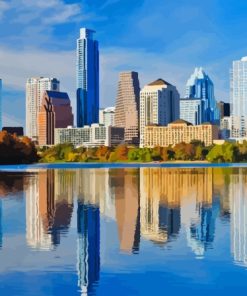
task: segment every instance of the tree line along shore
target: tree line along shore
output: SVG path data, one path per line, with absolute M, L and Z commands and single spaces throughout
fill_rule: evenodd
M 106 146 L 86 148 L 84 147 L 76 148 L 70 143 L 61 144 L 50 147 L 44 147 L 40 148 L 35 146 L 33 142 L 27 137 L 18 137 L 3 131 L 0 134 L 0 164 L 28 164 L 40 162 L 43 163 L 66 162 L 151 162 L 156 161 L 160 162 L 173 161 L 206 161 L 214 163 L 218 163 L 247 162 L 247 141 L 241 143 L 236 143 L 226 142 L 221 145 L 214 145 L 206 147 L 202 142 L 195 140 L 190 143 L 180 143 L 174 146 L 165 147 L 143 148 L 133 147 L 135 146 L 120 145 L 116 147 L 106 147 Z

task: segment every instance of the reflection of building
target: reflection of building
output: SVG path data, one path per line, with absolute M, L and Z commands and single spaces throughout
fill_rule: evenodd
M 171 170 L 157 169 L 150 169 L 146 168 L 140 170 L 140 195 L 141 217 L 141 235 L 157 243 L 165 243 L 171 235 L 178 234 L 180 227 L 180 195 L 177 189 L 178 174 L 171 174 Z
M 2 226 L 2 202 L 0 199 L 0 250 L 2 247 L 2 241 L 3 237 Z
M 212 169 L 152 169 L 146 168 L 140 170 L 140 186 L 141 226 L 141 235 L 157 243 L 165 243 L 170 237 L 178 234 L 182 223 L 185 230 L 188 244 L 196 255 L 203 255 L 205 249 L 210 246 L 214 239 L 215 227 L 215 221 L 219 211 L 219 199 L 215 199 L 212 205 L 213 185 L 213 180 Z
M 231 175 L 230 189 L 231 203 L 231 240 L 232 252 L 234 257 L 234 261 L 238 264 L 242 265 L 247 266 L 247 205 L 247 180 L 246 169 L 239 168 L 236 174 Z
M 72 180 L 69 172 L 67 177 L 67 172 L 56 170 L 49 170 L 45 171 L 40 171 L 38 175 L 34 175 L 30 181 L 30 185 L 26 192 L 26 217 L 27 241 L 30 246 L 35 248 L 48 249 L 60 243 L 60 238 L 61 232 L 65 232 L 67 230 L 70 223 L 73 207 Z
M 99 280 L 100 264 L 100 212 L 98 207 L 93 205 L 85 204 L 78 202 L 77 218 L 78 236 L 78 248 L 77 252 L 78 258 L 77 266 L 78 272 L 78 285 L 81 289 L 82 295 L 88 295 L 88 293 L 92 287 L 93 284 Z
M 120 246 L 120 250 L 127 252 L 135 252 L 139 251 L 140 235 L 140 224 L 139 201 L 139 177 L 136 170 L 132 171 L 128 170 L 120 170 L 116 171 L 112 171 L 110 180 L 112 189 L 115 196 L 116 220 L 118 226 L 118 230 Z

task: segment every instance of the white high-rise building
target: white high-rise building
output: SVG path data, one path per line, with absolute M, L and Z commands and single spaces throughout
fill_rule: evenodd
M 2 130 L 2 79 L 0 79 L 0 130 Z
M 230 72 L 231 76 L 231 84 L 230 82 L 231 95 L 230 97 L 232 109 L 233 125 L 232 135 L 231 136 L 236 138 L 241 137 L 247 137 L 247 57 L 243 57 L 241 60 L 233 61 L 232 68 Z
M 47 90 L 54 91 L 59 91 L 60 87 L 60 81 L 55 78 L 48 78 L 38 77 L 36 78 L 29 78 L 26 83 L 26 135 L 32 139 L 35 140 L 39 139 L 38 138 L 38 128 L 37 123 L 38 113 L 40 109 L 42 100 L 43 93 Z
M 180 96 L 175 86 L 161 79 L 159 79 L 147 85 L 141 90 L 140 97 L 140 147 L 143 147 L 144 143 L 144 134 L 145 126 L 152 125 L 159 125 L 164 126 L 173 121 L 179 119 L 180 109 Z
M 115 124 L 115 107 L 108 107 L 104 109 L 100 109 L 99 118 L 100 122 L 99 123 L 104 125 L 107 126 L 114 126 Z

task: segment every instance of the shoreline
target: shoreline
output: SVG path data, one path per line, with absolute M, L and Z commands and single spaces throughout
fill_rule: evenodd
M 61 163 L 39 163 L 31 164 L 9 165 L 0 165 L 0 172 L 18 172 L 33 171 L 51 169 L 88 169 L 93 168 L 101 169 L 136 168 L 179 168 L 183 169 L 190 168 L 247 168 L 247 163 L 210 163 L 206 161 L 173 161 L 171 162 L 151 162 L 147 163 L 121 162 L 116 162 L 112 163 L 104 162 L 106 163 L 101 162 L 81 163 L 75 162 L 67 163 L 69 162 Z

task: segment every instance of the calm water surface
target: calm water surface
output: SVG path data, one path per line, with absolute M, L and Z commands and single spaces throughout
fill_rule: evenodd
M 138 169 L 109 169 L 41 170 L 34 172 L 0 173 L 0 295 L 99 295 L 103 296 L 114 295 L 120 296 L 145 295 L 229 295 L 246 292 L 247 288 L 247 168 L 230 168 L 226 169 L 214 168 L 181 169 L 159 168 L 140 168 Z

